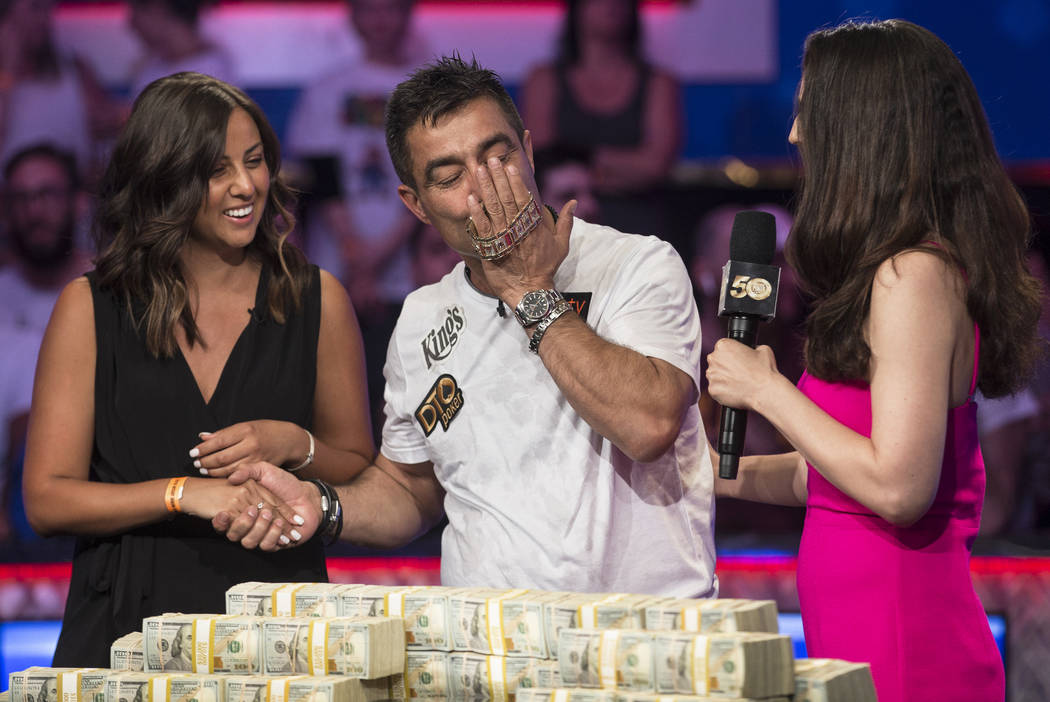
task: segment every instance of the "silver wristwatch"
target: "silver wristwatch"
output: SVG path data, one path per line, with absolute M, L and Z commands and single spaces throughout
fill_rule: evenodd
M 527 328 L 545 319 L 554 309 L 557 303 L 563 300 L 562 296 L 557 290 L 549 289 L 542 289 L 526 292 L 514 310 L 514 314 L 521 325 Z
M 559 300 L 548 316 L 538 323 L 530 339 L 529 350 L 534 353 L 538 354 L 539 345 L 547 330 L 553 323 L 563 315 L 573 310 L 573 304 L 566 300 Z

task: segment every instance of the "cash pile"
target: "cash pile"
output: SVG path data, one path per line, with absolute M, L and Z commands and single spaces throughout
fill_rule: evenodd
M 791 698 L 787 697 L 761 698 L 763 699 L 743 698 L 707 697 L 687 695 L 660 695 L 649 693 L 631 692 L 578 688 L 560 688 L 556 689 L 535 689 L 523 690 L 519 692 L 516 702 L 726 702 L 728 698 L 736 702 L 791 702 Z
M 794 693 L 793 654 L 790 636 L 775 634 L 746 632 L 701 634 L 639 630 L 603 630 L 563 629 L 559 636 L 559 667 L 563 683 L 567 686 L 628 691 L 727 697 L 762 698 L 788 695 Z
M 855 663 L 833 659 L 797 659 L 795 663 L 795 702 L 877 702 L 877 699 L 869 664 Z
M 133 631 L 115 640 L 111 646 L 110 655 L 110 669 L 137 672 L 143 671 L 143 637 L 141 631 Z

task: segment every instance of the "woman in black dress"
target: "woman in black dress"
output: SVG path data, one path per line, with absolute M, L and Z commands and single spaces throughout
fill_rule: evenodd
M 335 278 L 311 265 L 286 239 L 293 224 L 290 193 L 279 177 L 279 142 L 258 106 L 238 89 L 202 74 L 182 73 L 155 81 L 138 98 L 101 183 L 95 231 L 100 253 L 94 271 L 68 285 L 57 302 L 40 352 L 28 438 L 24 486 L 29 521 L 39 533 L 78 535 L 69 597 L 54 662 L 55 666 L 106 666 L 112 640 L 142 626 L 142 618 L 168 611 L 223 612 L 225 589 L 240 581 L 327 581 L 323 549 L 319 542 L 272 554 L 246 550 L 215 533 L 208 521 L 221 510 L 250 511 L 282 525 L 282 543 L 299 539 L 297 505 L 281 505 L 259 486 L 232 487 L 223 478 L 240 462 L 266 460 L 309 478 L 345 483 L 371 462 L 373 453 L 360 334 L 348 295 Z

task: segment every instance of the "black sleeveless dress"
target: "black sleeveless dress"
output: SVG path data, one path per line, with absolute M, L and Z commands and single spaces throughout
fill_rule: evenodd
M 147 351 L 123 303 L 107 290 L 100 290 L 94 273 L 88 273 L 93 295 L 97 346 L 95 382 L 95 433 L 89 479 L 105 482 L 128 483 L 186 475 L 200 477 L 187 452 L 200 441 L 196 434 L 255 419 L 286 420 L 310 429 L 312 422 L 320 316 L 320 278 L 316 266 L 301 310 L 280 325 L 269 316 L 265 299 L 270 273 L 262 267 L 254 308 L 246 316 L 247 324 L 229 356 L 210 403 L 205 403 L 191 370 L 180 352 L 170 359 L 156 359 Z M 53 666 L 109 667 L 109 646 L 118 637 L 142 627 L 142 618 L 166 612 L 224 613 L 226 588 L 243 581 L 298 582 L 328 581 L 323 549 L 318 540 L 278 553 L 251 552 L 217 534 L 206 520 L 179 514 L 168 520 L 110 537 L 82 537 L 77 540 L 73 561 L 71 584 Z

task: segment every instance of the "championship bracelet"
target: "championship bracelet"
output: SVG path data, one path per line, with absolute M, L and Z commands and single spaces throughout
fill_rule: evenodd
M 337 542 L 343 526 L 343 516 L 341 503 L 334 488 L 320 479 L 310 479 L 306 481 L 316 485 L 320 493 L 322 513 L 321 522 L 317 530 L 316 535 L 326 546 L 330 546 Z
M 548 328 L 555 321 L 563 315 L 573 309 L 572 303 L 567 300 L 560 300 L 555 306 L 549 315 L 537 324 L 529 342 L 529 350 L 534 353 L 538 354 L 539 345 Z
M 478 235 L 477 228 L 472 219 L 468 219 L 467 230 L 471 237 L 473 245 L 480 258 L 491 261 L 498 260 L 504 257 L 511 251 L 532 231 L 539 225 L 542 220 L 541 210 L 534 198 L 530 193 L 529 200 L 519 211 L 507 227 L 491 237 L 483 238 Z

